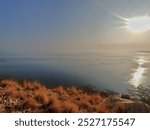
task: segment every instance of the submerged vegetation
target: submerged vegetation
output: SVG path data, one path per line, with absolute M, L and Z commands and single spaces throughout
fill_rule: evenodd
M 36 81 L 18 81 L 10 79 L 1 79 L 0 82 L 0 112 L 48 112 L 46 113 L 54 112 L 58 113 L 63 112 L 113 112 L 150 112 L 150 106 L 143 101 L 136 100 L 124 95 L 120 96 L 117 94 L 111 92 L 107 92 L 97 91 L 90 89 L 79 89 L 78 87 L 74 86 L 67 87 L 61 86 L 59 86 L 55 88 L 46 87 Z

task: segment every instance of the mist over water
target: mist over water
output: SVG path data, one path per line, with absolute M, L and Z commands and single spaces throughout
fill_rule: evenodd
M 83 86 L 90 85 L 95 87 L 100 90 L 111 90 L 123 93 L 127 91 L 130 86 L 135 87 L 135 88 L 141 85 L 145 86 L 149 86 L 150 72 L 149 68 L 150 66 L 150 52 L 122 52 L 118 53 L 98 52 L 92 52 L 88 53 L 61 53 L 53 54 L 31 55 L 33 56 L 27 55 L 0 55 L 0 76 L 13 77 L 21 79 L 30 79 L 37 80 L 43 83 L 51 86 L 62 85 L 76 85 Z

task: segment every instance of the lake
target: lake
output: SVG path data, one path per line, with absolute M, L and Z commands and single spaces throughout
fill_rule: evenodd
M 64 85 L 68 86 L 72 85 L 85 86 L 89 85 L 94 87 L 100 90 L 112 90 L 118 92 L 123 93 L 127 92 L 128 88 L 131 87 L 135 88 L 139 86 L 149 86 L 150 76 L 150 52 L 144 52 L 103 52 L 69 53 L 61 53 L 36 55 L 18 54 L 8 55 L 0 54 L 0 76 L 3 77 L 3 76 L 8 77 L 13 77 L 21 79 L 30 79 L 37 80 L 49 86 Z

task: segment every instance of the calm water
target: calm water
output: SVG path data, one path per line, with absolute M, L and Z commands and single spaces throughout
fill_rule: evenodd
M 52 85 L 52 86 L 64 84 L 65 85 L 90 85 L 95 87 L 101 90 L 101 89 L 112 90 L 123 93 L 127 91 L 130 86 L 137 88 L 139 85 L 148 86 L 150 83 L 150 54 L 149 52 L 124 52 L 116 53 L 99 52 L 95 53 L 68 53 L 46 55 L 34 56 L 10 55 L 0 55 L 0 76 L 4 76 L 15 77 L 25 79 L 27 78 L 30 79 L 38 80 L 43 83 Z

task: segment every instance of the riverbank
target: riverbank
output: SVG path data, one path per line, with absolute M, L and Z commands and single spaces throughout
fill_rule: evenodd
M 62 86 L 57 86 L 59 87 L 53 88 L 47 87 L 41 84 L 36 81 L 20 81 L 9 79 L 1 79 L 0 82 L 0 112 L 14 112 L 25 113 L 32 112 L 30 113 L 42 112 L 49 113 L 54 112 L 58 113 L 67 112 L 101 112 L 101 113 L 108 112 L 118 112 L 116 113 L 123 112 L 131 113 L 138 112 L 150 112 L 150 106 L 142 101 L 137 100 L 132 98 L 128 96 L 121 96 L 112 92 L 107 92 L 91 90 L 81 89 L 75 86 L 66 87 Z

